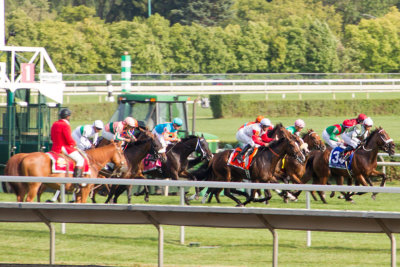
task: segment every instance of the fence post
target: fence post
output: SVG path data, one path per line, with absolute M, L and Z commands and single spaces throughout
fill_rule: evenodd
M 106 98 L 108 102 L 114 102 L 114 96 L 112 95 L 113 91 L 113 88 L 111 83 L 112 79 L 112 75 L 110 74 L 106 74 L 106 82 L 108 93 L 108 97 Z
M 121 88 L 122 92 L 126 93 L 131 91 L 130 90 L 131 84 L 130 85 L 131 75 L 131 56 L 127 54 L 129 53 L 126 51 L 125 50 L 124 55 L 121 56 Z

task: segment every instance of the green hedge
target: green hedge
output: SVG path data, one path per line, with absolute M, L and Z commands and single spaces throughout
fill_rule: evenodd
M 210 95 L 210 104 L 212 111 L 213 117 L 215 118 L 230 117 L 234 117 L 239 116 L 242 114 L 239 110 L 242 103 L 240 100 L 240 95 L 236 94 L 238 95 Z
M 117 108 L 117 103 L 86 103 L 84 104 L 70 104 L 66 105 L 72 112 L 72 116 L 73 120 L 80 121 L 87 121 L 102 120 L 103 122 L 107 122 L 115 112 Z
M 344 116 L 357 114 L 361 111 L 366 114 L 375 115 L 400 115 L 400 99 L 386 100 L 312 100 L 298 100 L 272 101 L 268 100 L 258 101 L 241 101 L 229 95 L 216 95 L 211 98 L 211 106 L 214 118 L 229 117 L 239 117 L 254 116 L 254 114 L 267 114 L 271 116 L 333 116 L 340 114 Z

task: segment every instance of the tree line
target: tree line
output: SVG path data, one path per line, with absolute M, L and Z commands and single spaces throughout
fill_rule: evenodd
M 126 51 L 132 56 L 132 73 L 255 73 L 300 72 L 316 73 L 339 72 L 397 72 L 400 68 L 400 13 L 397 7 L 399 1 L 387 0 L 373 0 L 336 1 L 326 0 L 198 0 L 191 1 L 177 0 L 152 0 L 152 14 L 148 18 L 148 0 L 129 1 L 105 0 L 6 0 L 6 39 L 8 45 L 45 47 L 59 71 L 65 73 L 120 73 L 120 57 Z

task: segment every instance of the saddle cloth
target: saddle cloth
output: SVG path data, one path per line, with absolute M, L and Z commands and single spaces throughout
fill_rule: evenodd
M 73 173 L 75 165 L 75 162 L 71 159 L 70 159 L 63 155 L 62 155 L 51 151 L 46 153 L 49 157 L 51 160 L 51 167 L 52 173 L 66 173 L 67 171 L 67 165 L 68 167 L 68 172 L 69 172 Z M 86 175 L 90 175 L 90 170 L 88 161 L 86 157 L 84 157 L 84 163 L 83 174 Z M 68 165 L 67 163 L 68 160 Z
M 346 166 L 344 157 L 339 154 L 344 150 L 344 149 L 340 147 L 335 147 L 331 152 L 329 158 L 329 167 L 332 168 L 342 169 L 346 169 Z M 347 160 L 347 165 L 349 170 L 351 170 L 351 165 L 353 158 L 354 154 L 354 150 L 350 152 L 347 153 L 351 153 L 350 157 Z
M 144 170 L 143 168 L 143 173 L 151 171 L 156 169 L 161 168 L 162 163 L 161 163 L 160 159 L 154 160 L 150 154 L 148 154 L 143 160 Z
M 239 147 L 237 147 L 231 154 L 228 160 L 228 165 L 236 167 L 244 170 L 248 170 L 250 167 L 254 158 L 258 151 L 258 148 L 254 148 L 253 152 L 245 158 L 243 162 L 239 163 L 236 159 L 237 154 L 243 149 Z

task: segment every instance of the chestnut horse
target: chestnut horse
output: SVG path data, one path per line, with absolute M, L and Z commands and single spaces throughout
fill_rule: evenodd
M 51 160 L 49 156 L 42 152 L 34 152 L 32 153 L 15 154 L 8 162 L 6 168 L 6 175 L 32 176 L 43 177 L 72 177 L 72 173 L 51 173 Z M 120 144 L 112 143 L 105 147 L 87 150 L 86 154 L 89 161 L 91 175 L 89 176 L 93 178 L 98 177 L 98 172 L 104 167 L 106 163 L 111 161 L 119 168 L 126 167 L 126 160 L 122 152 Z M 15 192 L 17 196 L 17 201 L 22 201 L 25 199 L 25 195 L 27 194 L 26 201 L 31 203 L 37 195 L 42 182 L 30 182 L 28 183 L 10 183 L 14 188 L 18 188 Z M 91 189 L 94 186 L 90 184 L 81 188 L 76 201 L 80 203 L 85 203 Z M 48 183 L 47 186 L 56 189 L 60 189 L 60 184 L 56 183 Z M 73 191 L 75 187 L 73 184 L 66 184 L 66 191 Z M 87 175 L 86 178 L 90 178 Z
M 302 178 L 305 173 L 306 169 L 306 163 L 310 155 L 307 155 L 305 162 L 301 163 L 293 157 L 289 156 L 285 156 L 283 160 L 278 163 L 276 171 L 276 176 L 278 177 L 286 183 L 290 181 L 297 184 L 303 184 Z M 324 151 L 326 148 L 323 142 L 318 134 L 311 129 L 309 129 L 306 133 L 302 135 L 302 138 L 307 145 L 310 150 L 315 150 Z M 296 193 L 292 194 L 296 198 L 300 195 L 301 191 L 297 191 Z M 284 197 L 284 201 L 287 202 L 287 197 Z
M 162 145 L 158 139 L 148 130 L 143 128 L 138 131 L 137 141 L 128 144 L 124 151 L 125 156 L 128 162 L 129 167 L 128 170 L 121 178 L 133 179 L 134 178 L 145 179 L 141 169 L 140 170 L 140 165 L 143 159 L 150 153 L 154 158 L 158 158 L 161 156 L 163 162 L 165 159 L 165 154 L 161 154 L 157 153 L 162 149 Z M 105 203 L 117 203 L 118 197 L 126 190 L 128 190 L 128 203 L 131 203 L 131 190 L 132 186 L 122 185 L 112 185 Z M 146 203 L 148 200 L 148 191 L 145 197 Z M 147 190 L 147 187 L 144 188 Z
M 248 177 L 244 170 L 231 166 L 227 165 L 230 155 L 234 150 L 228 150 L 215 154 L 208 166 L 207 180 L 217 181 L 234 182 L 240 182 L 247 178 L 252 182 L 272 183 L 276 183 L 278 182 L 274 176 L 275 169 L 278 162 L 283 156 L 287 154 L 291 155 L 300 161 L 304 161 L 305 159 L 294 137 L 284 134 L 279 140 L 271 142 L 268 147 L 259 147 L 256 155 L 248 171 Z M 243 206 L 254 200 L 255 191 L 253 189 L 251 196 L 244 192 L 238 190 L 226 188 L 224 190 L 224 194 L 236 202 L 238 206 Z M 278 132 L 285 132 L 283 125 L 278 123 L 271 132 L 271 137 Z M 243 195 L 248 199 L 243 203 L 237 198 L 231 194 L 231 191 Z M 267 201 L 271 198 L 271 194 L 269 190 L 265 190 L 266 198 L 259 201 Z M 219 191 L 221 189 L 213 189 Z
M 337 185 L 343 185 L 344 176 L 348 179 L 348 185 L 351 185 L 354 177 L 356 184 L 360 184 L 366 186 L 373 186 L 369 176 L 381 176 L 382 180 L 380 186 L 384 186 L 386 182 L 386 175 L 383 173 L 376 170 L 377 164 L 377 159 L 378 151 L 381 150 L 387 152 L 390 156 L 395 154 L 395 146 L 392 140 L 383 128 L 380 127 L 376 129 L 356 148 L 351 165 L 351 172 L 341 169 L 329 168 L 329 157 L 332 150 L 330 148 L 324 151 L 313 151 L 308 162 L 303 180 L 306 182 L 313 178 L 313 184 L 319 184 L 326 185 L 330 176 L 336 178 Z M 319 195 L 324 204 L 326 201 L 324 192 L 318 192 Z M 351 194 L 344 194 L 347 201 L 351 201 Z M 375 193 L 371 196 L 375 198 L 376 194 Z

